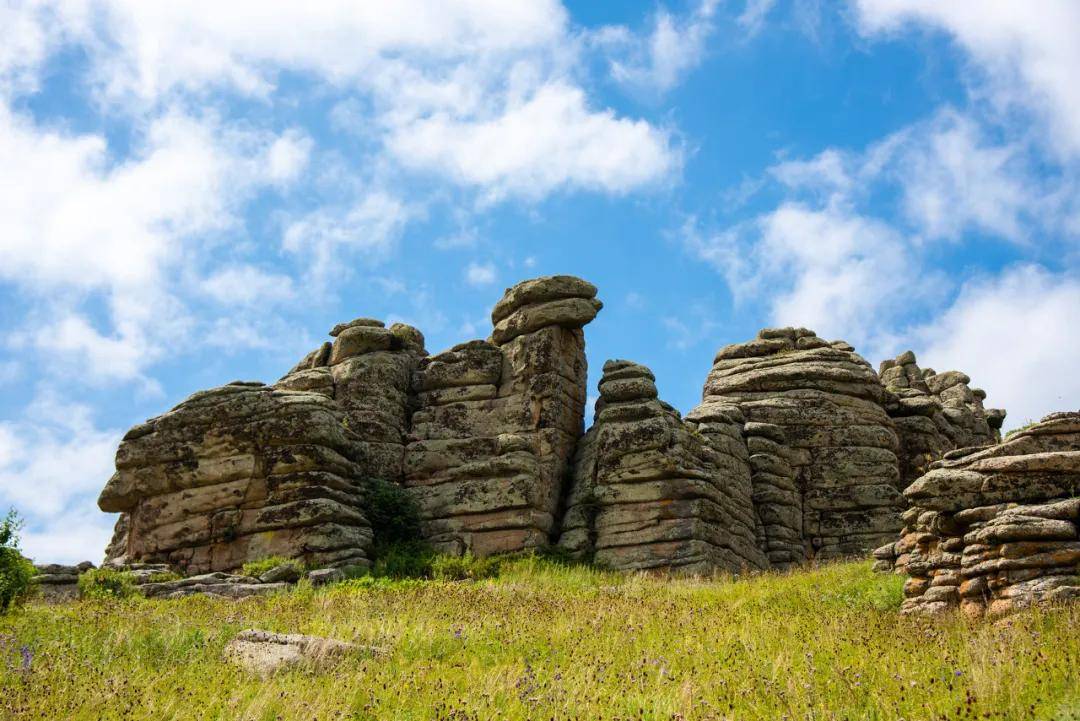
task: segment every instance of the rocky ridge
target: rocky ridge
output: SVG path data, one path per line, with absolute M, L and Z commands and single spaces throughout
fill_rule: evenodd
M 366 567 L 371 559 L 373 537 L 366 498 L 373 481 L 402 487 L 421 512 L 421 536 L 441 552 L 485 555 L 557 546 L 615 568 L 701 573 L 786 568 L 812 560 L 860 554 L 895 537 L 902 527 L 903 491 L 918 473 L 961 444 L 993 442 L 1005 412 L 984 409 L 982 393 L 962 373 L 921 371 L 910 353 L 882 365 L 881 376 L 845 342 L 824 340 L 805 328 L 764 329 L 755 339 L 720 349 L 705 382 L 701 404 L 684 416 L 659 398 L 652 371 L 629 360 L 608 361 L 603 368 L 593 425 L 584 433 L 587 369 L 583 329 L 603 307 L 592 284 L 569 275 L 527 280 L 508 289 L 492 310 L 492 335 L 430 355 L 420 330 L 364 317 L 342 324 L 273 386 L 241 381 L 195 394 L 172 410 L 127 432 L 117 453 L 117 470 L 98 499 L 102 510 L 121 513 L 107 557 L 111 564 L 164 564 L 190 577 L 146 592 L 179 596 L 200 585 L 261 588 L 288 581 L 237 579 L 232 575 L 244 562 L 280 555 L 326 568 Z

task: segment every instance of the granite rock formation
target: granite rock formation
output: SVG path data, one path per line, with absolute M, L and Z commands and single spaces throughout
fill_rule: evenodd
M 903 505 L 899 490 L 898 439 L 892 423 L 883 406 L 884 389 L 871 366 L 842 341 L 830 343 L 803 328 L 763 329 L 754 341 L 726 346 L 717 353 L 705 384 L 703 404 L 725 403 L 738 406 L 749 423 L 760 424 L 754 447 L 767 451 L 751 457 L 753 484 L 765 546 L 786 563 L 858 554 L 894 537 L 900 526 L 899 515 Z
M 579 446 L 559 545 L 578 556 L 591 555 L 602 565 L 622 569 L 672 568 L 691 573 L 704 573 L 716 569 L 768 568 L 768 561 L 756 541 L 748 455 L 742 439 L 741 415 L 736 408 L 716 407 L 685 422 L 674 408 L 659 399 L 651 370 L 630 361 L 618 360 L 605 363 L 594 424 Z
M 77 598 L 79 594 L 78 587 L 78 579 L 79 575 L 95 567 L 90 561 L 85 561 L 75 565 L 49 564 L 37 567 L 33 582 L 37 588 L 41 598 L 47 603 L 60 603 Z
M 258 585 L 258 594 L 284 579 L 257 584 L 226 574 L 250 560 L 282 555 L 324 568 L 328 580 L 343 567 L 369 565 L 374 541 L 367 501 L 373 483 L 397 485 L 416 502 L 423 538 L 441 552 L 485 555 L 558 545 L 612 567 L 701 573 L 790 567 L 811 560 L 858 554 L 897 536 L 904 504 L 901 492 L 915 475 L 956 446 L 994 442 L 1003 414 L 982 407 L 983 395 L 961 373 L 922 371 L 909 353 L 883 365 L 881 378 L 847 343 L 825 341 L 804 328 L 765 329 L 754 340 L 721 348 L 705 383 L 703 401 L 685 417 L 660 399 L 651 370 L 628 360 L 609 361 L 603 368 L 594 423 L 583 435 L 587 370 L 583 329 L 602 308 L 591 283 L 566 275 L 519 282 L 492 308 L 492 335 L 430 356 L 419 329 L 363 317 L 335 326 L 325 341 L 272 386 L 242 381 L 194 394 L 171 411 L 130 429 L 118 449 L 116 471 L 98 499 L 102 510 L 121 513 L 106 559 L 113 565 L 162 564 L 203 580 L 146 589 L 154 594 L 182 595 L 201 585 L 225 587 L 226 594 Z
M 934 613 L 959 606 L 969 616 L 998 615 L 1036 602 L 1080 597 L 1080 412 L 1053 413 L 1038 423 L 1010 435 L 1001 444 L 949 451 L 941 460 L 933 462 L 929 471 L 903 492 L 911 506 L 903 515 L 904 527 L 900 540 L 874 551 L 880 562 L 908 575 L 903 610 L 908 613 Z
M 1004 409 L 984 409 L 985 391 L 969 387 L 970 377 L 958 371 L 936 372 L 932 369 L 919 369 L 914 352 L 908 351 L 893 359 L 882 362 L 879 371 L 880 380 L 886 389 L 884 405 L 894 423 L 898 435 L 901 485 L 903 489 L 927 471 L 931 462 L 941 458 L 945 452 L 960 448 L 982 446 L 1000 442 L 1000 429 L 1006 415 Z

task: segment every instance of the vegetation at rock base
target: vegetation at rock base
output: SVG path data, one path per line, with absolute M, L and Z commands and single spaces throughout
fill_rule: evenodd
M 20 554 L 18 534 L 21 527 L 21 521 L 15 510 L 11 509 L 4 518 L 0 520 L 0 613 L 6 612 L 9 608 L 22 602 L 30 595 L 33 589 L 32 579 L 35 574 L 35 570 L 31 562 Z
M 106 568 L 99 568 L 87 571 L 81 574 L 78 579 L 79 595 L 85 599 L 122 599 L 134 596 L 136 592 L 134 575 L 129 572 Z
M 243 564 L 241 571 L 244 576 L 258 577 L 279 566 L 286 565 L 294 568 L 297 574 L 300 575 L 306 570 L 304 564 L 294 559 L 287 558 L 282 556 L 271 556 Z
M 971 622 L 958 614 L 930 620 L 898 616 L 902 579 L 870 572 L 867 563 L 835 564 L 813 570 L 736 579 L 684 580 L 607 572 L 534 558 L 503 561 L 498 577 L 475 581 L 363 579 L 317 589 L 304 584 L 292 592 L 237 602 L 199 597 L 170 601 L 101 599 L 49 607 L 32 603 L 0 619 L 0 717 L 75 719 L 640 719 L 1080 719 L 1080 606 L 1025 611 L 1000 622 Z M 384 657 L 349 660 L 324 671 L 292 670 L 263 682 L 222 662 L 222 647 L 240 630 L 251 627 L 324 636 L 387 648 Z

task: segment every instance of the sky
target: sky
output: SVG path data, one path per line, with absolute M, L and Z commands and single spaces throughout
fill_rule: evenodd
M 1074 0 L 844 0 L 714 0 L 604 3 L 549 0 L 402 0 L 392 3 L 269 0 L 0 0 L 0 509 L 14 506 L 24 518 L 23 551 L 40 562 L 99 561 L 115 519 L 95 508 L 123 431 L 200 390 L 238 379 L 275 381 L 340 321 L 367 316 L 415 324 L 432 352 L 490 333 L 489 311 L 507 286 L 537 275 L 571 273 L 594 282 L 606 307 L 586 330 L 591 395 L 604 359 L 629 358 L 653 368 L 662 397 L 685 412 L 696 405 L 715 350 L 768 326 L 799 325 L 853 344 L 872 364 L 912 348 L 923 367 L 964 370 L 988 395 L 988 405 L 1008 409 L 1007 429 L 1079 404 L 1080 386 L 1080 5 Z

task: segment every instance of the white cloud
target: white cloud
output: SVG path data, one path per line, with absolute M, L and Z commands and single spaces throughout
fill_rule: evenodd
M 307 267 L 310 278 L 320 286 L 333 278 L 348 274 L 347 257 L 354 253 L 375 261 L 385 258 L 393 247 L 414 212 L 400 199 L 383 191 L 371 191 L 351 206 L 343 209 L 322 208 L 289 223 L 283 234 L 282 246 L 286 251 L 299 257 Z
M 54 392 L 44 392 L 24 411 L 20 420 L 0 422 L 0 506 L 14 505 L 29 523 L 21 545 L 29 557 L 45 562 L 99 560 L 110 532 L 111 519 L 95 511 L 92 501 L 113 471 L 114 456 L 121 434 L 118 430 L 96 428 L 87 406 L 65 402 Z
M 743 11 L 737 18 L 738 23 L 749 36 L 757 35 L 763 27 L 767 16 L 774 6 L 777 0 L 747 0 Z
M 137 134 L 131 156 L 117 163 L 101 135 L 73 135 L 40 126 L 0 105 L 0 213 L 5 229 L 0 241 L 0 279 L 36 298 L 39 318 L 31 330 L 16 330 L 10 341 L 41 345 L 47 362 L 74 364 L 89 379 L 138 380 L 152 386 L 142 374 L 168 348 L 175 348 L 190 320 L 180 297 L 179 271 L 211 236 L 236 226 L 239 207 L 258 187 L 294 179 L 301 165 L 297 149 L 305 145 L 304 137 L 291 130 L 280 136 L 225 127 L 213 119 L 196 119 L 170 110 L 151 122 L 142 135 Z M 89 320 L 79 306 L 88 298 L 103 298 L 107 312 L 107 329 Z
M 605 28 L 598 34 L 599 43 L 620 51 L 624 57 L 611 61 L 611 74 L 616 81 L 637 90 L 662 94 L 674 88 L 688 71 L 698 66 L 704 58 L 707 40 L 715 29 L 713 21 L 718 0 L 703 0 L 685 19 L 674 16 L 662 8 L 657 11 L 652 30 L 647 38 L 639 38 L 623 27 Z
M 407 167 L 440 171 L 464 184 L 481 188 L 490 202 L 512 195 L 535 200 L 562 188 L 593 190 L 619 194 L 665 179 L 679 167 L 678 151 L 673 148 L 669 135 L 646 122 L 617 117 L 612 111 L 590 111 L 583 92 L 575 86 L 557 82 L 541 86 L 534 94 L 514 101 L 491 119 L 463 121 L 448 113 L 434 114 L 395 129 L 387 144 L 396 158 Z
M 883 331 L 905 311 L 911 302 L 930 292 L 932 276 L 919 278 L 918 269 L 901 236 L 888 225 L 835 204 L 814 208 L 790 201 L 746 224 L 710 235 L 701 231 L 692 220 L 683 230 L 683 239 L 690 252 L 725 276 L 737 302 L 743 303 L 749 298 L 759 298 L 766 304 L 770 324 L 809 327 L 825 338 L 841 338 L 861 347 L 880 347 L 889 343 Z
M 899 195 L 900 209 L 913 232 L 927 239 L 958 240 L 966 231 L 979 230 L 1021 243 L 1027 238 L 1023 228 L 1031 221 L 1050 227 L 1060 226 L 1066 208 L 1052 198 L 1031 170 L 1028 149 L 1021 141 L 990 141 L 984 128 L 971 117 L 946 108 L 929 119 L 907 127 L 857 153 L 830 147 L 809 160 L 789 160 L 770 168 L 770 175 L 791 189 L 809 192 L 820 201 L 863 203 L 880 189 Z
M 895 31 L 910 23 L 939 28 L 951 34 L 970 56 L 985 80 L 984 93 L 1001 108 L 1019 103 L 1032 109 L 1044 118 L 1051 129 L 1059 152 L 1075 155 L 1080 152 L 1080 45 L 1077 41 L 1077 29 L 1080 25 L 1080 5 L 1073 0 L 1041 0 L 1035 4 L 1003 0 L 851 0 L 857 9 L 860 26 L 867 34 Z
M 481 287 L 489 285 L 495 282 L 497 276 L 495 267 L 493 263 L 489 262 L 481 264 L 474 261 L 469 263 L 465 270 L 464 276 L 467 283 L 472 286 Z
M 101 0 L 85 3 L 46 3 L 52 14 L 23 9 L 16 17 L 38 56 L 48 37 L 59 35 L 88 54 L 95 99 L 138 118 L 171 103 L 220 91 L 271 100 L 283 72 L 311 75 L 338 99 L 335 123 L 361 126 L 363 134 L 398 151 L 397 161 L 483 189 L 491 199 L 511 194 L 537 197 L 564 186 L 615 193 L 650 185 L 678 164 L 678 150 L 669 146 L 666 135 L 644 121 L 624 120 L 605 108 L 591 109 L 575 79 L 581 62 L 579 34 L 570 28 L 566 9 L 556 0 L 528 0 L 509 4 L 493 0 L 447 3 L 434 0 L 408 0 L 389 7 L 336 0 L 306 8 L 287 1 L 238 0 L 224 5 L 206 0 L 178 3 L 155 3 L 138 0 Z M 665 75 L 682 70 L 691 44 L 699 43 L 696 27 L 710 17 L 715 0 L 707 0 L 680 42 L 658 39 L 656 72 Z M 287 136 L 272 150 L 270 178 L 287 177 L 305 161 L 311 143 L 287 143 Z M 430 142 L 451 142 L 457 133 L 470 138 L 444 151 L 408 138 L 419 132 Z M 476 159 L 467 154 L 479 142 L 488 143 Z M 535 137 L 547 159 L 529 150 Z M 603 143 L 597 132 L 614 134 L 613 143 Z M 565 139 L 553 138 L 554 122 Z
M 200 286 L 203 293 L 217 302 L 225 305 L 260 306 L 268 302 L 279 302 L 291 299 L 296 295 L 292 279 L 285 275 L 265 272 L 253 266 L 241 264 L 224 268 L 201 280 Z
M 1070 274 L 1055 274 L 1036 266 L 1023 265 L 1008 269 L 997 276 L 976 279 L 966 283 L 954 303 L 931 323 L 914 330 L 911 337 L 921 364 L 941 371 L 950 368 L 960 369 L 971 377 L 974 385 L 988 390 L 988 405 L 1008 410 L 1007 427 L 1015 427 L 1054 411 L 1076 410 L 1080 392 L 1080 376 L 1076 372 L 1076 360 L 1080 353 L 1080 278 Z

